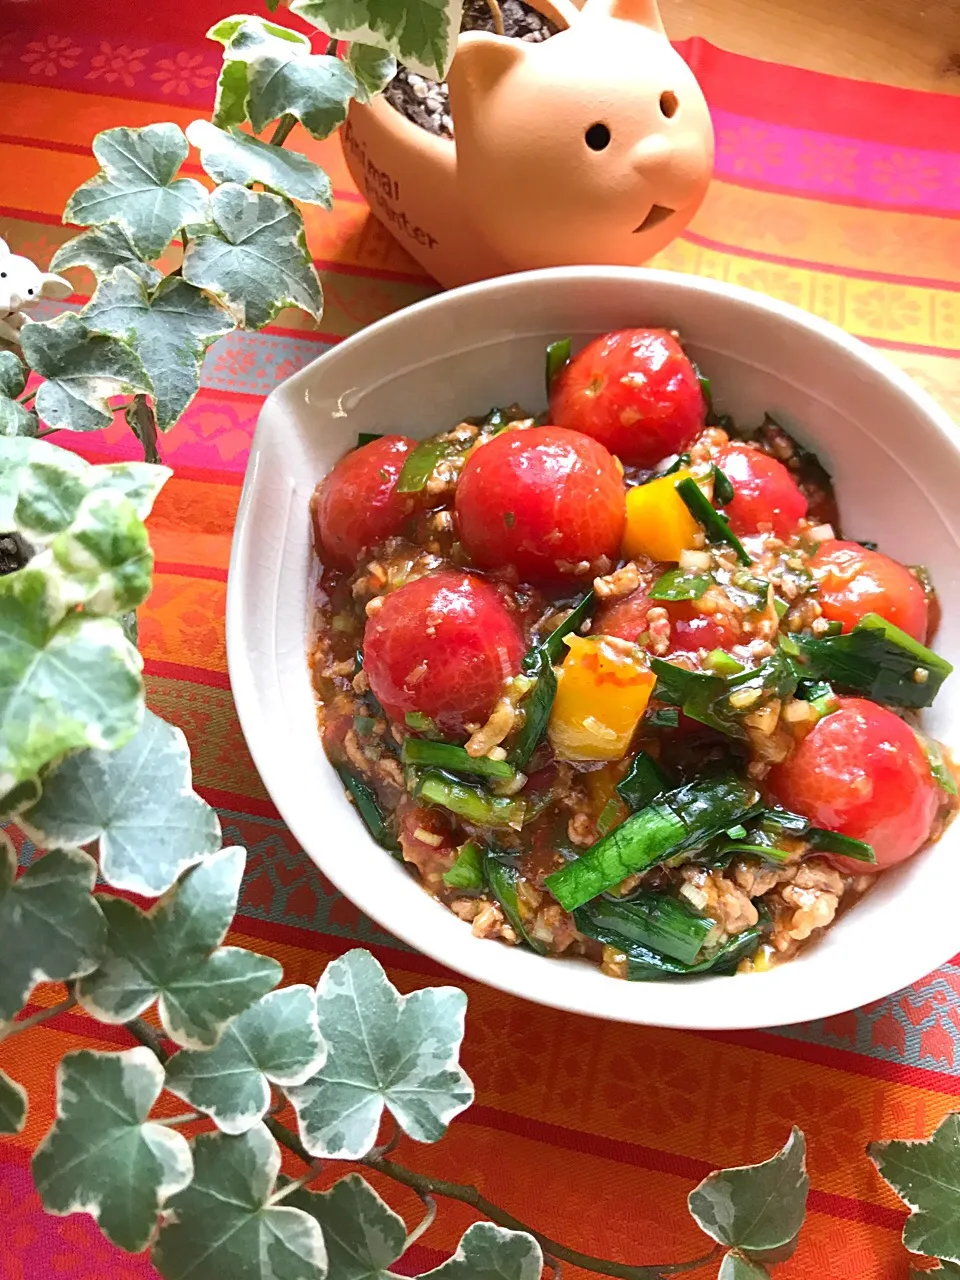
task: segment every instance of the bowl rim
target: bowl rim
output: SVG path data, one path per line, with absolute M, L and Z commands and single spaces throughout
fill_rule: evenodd
M 226 602 L 226 645 L 229 676 L 238 718 L 256 769 L 281 818 L 299 844 L 302 852 L 358 909 L 412 949 L 455 975 L 560 1011 L 628 1023 L 686 1030 L 730 1031 L 768 1029 L 804 1021 L 825 1019 L 889 996 L 937 970 L 955 954 L 960 940 L 935 942 L 911 954 L 914 963 L 906 963 L 893 989 L 888 978 L 870 979 L 871 965 L 860 966 L 852 981 L 830 986 L 813 1012 L 804 1009 L 781 1022 L 751 1015 L 749 1000 L 741 1013 L 697 1018 L 657 1014 L 646 1016 L 632 1008 L 622 1015 L 565 997 L 563 981 L 545 982 L 532 991 L 528 979 L 534 963 L 555 965 L 559 959 L 508 949 L 519 962 L 491 974 L 477 951 L 466 948 L 454 959 L 433 934 L 425 936 L 401 919 L 385 920 L 370 899 L 354 885 L 345 891 L 335 859 L 327 861 L 309 852 L 309 834 L 276 803 L 269 744 L 258 738 L 258 694 L 243 661 L 244 642 L 242 573 L 250 551 L 246 535 L 264 443 L 266 407 L 296 393 L 320 362 L 333 360 L 347 348 L 355 352 L 398 329 L 415 317 L 455 305 L 462 297 L 505 291 L 533 289 L 559 281 L 591 283 L 602 281 L 662 285 L 685 294 L 725 298 L 805 330 L 845 352 L 861 368 L 912 402 L 960 463 L 960 428 L 930 394 L 874 347 L 831 322 L 801 308 L 745 287 L 702 276 L 648 267 L 576 266 L 542 269 L 496 277 L 441 292 L 385 316 L 339 342 L 275 388 L 261 406 L 247 464 L 231 545 Z M 698 986 L 721 981 L 707 976 L 693 980 Z

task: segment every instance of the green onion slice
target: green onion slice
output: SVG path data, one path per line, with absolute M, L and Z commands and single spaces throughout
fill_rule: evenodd
M 343 765 L 336 765 L 336 771 L 343 785 L 351 795 L 362 819 L 370 834 L 377 844 L 391 852 L 399 851 L 399 843 L 387 826 L 385 816 L 372 789 L 351 770 Z
M 505 761 L 498 761 L 483 757 L 472 757 L 464 747 L 446 743 L 408 737 L 403 743 L 402 754 L 402 763 L 437 767 L 456 773 L 466 773 L 502 781 L 512 781 L 516 776 L 515 770 Z
M 485 886 L 483 859 L 483 851 L 476 842 L 468 841 L 459 848 L 457 858 L 449 869 L 443 876 L 444 883 L 451 888 L 474 891 L 481 891 Z
M 546 348 L 545 372 L 546 388 L 548 398 L 551 393 L 554 380 L 570 360 L 572 343 L 571 337 L 567 337 L 550 343 Z
M 686 477 L 675 484 L 677 491 L 692 515 L 703 527 L 709 542 L 725 542 L 733 548 L 741 564 L 746 565 L 752 564 L 750 558 L 742 544 L 730 528 L 729 522 L 710 502 L 692 477 Z
M 526 802 L 517 798 L 492 796 L 439 769 L 428 769 L 420 778 L 416 794 L 428 803 L 443 807 L 474 825 L 498 827 L 508 826 L 518 829 L 522 826 L 526 812 Z
M 681 900 L 664 894 L 642 892 L 631 897 L 628 901 L 615 902 L 603 897 L 576 910 L 574 917 L 577 929 L 594 938 L 598 929 L 617 934 L 628 944 L 637 943 L 687 965 L 694 963 L 707 937 L 715 926 L 715 921 L 701 915 Z
M 507 920 L 521 939 L 533 950 L 544 955 L 548 949 L 545 944 L 535 937 L 528 931 L 517 889 L 520 874 L 516 866 L 488 850 L 484 856 L 484 870 L 489 888 L 500 905 Z

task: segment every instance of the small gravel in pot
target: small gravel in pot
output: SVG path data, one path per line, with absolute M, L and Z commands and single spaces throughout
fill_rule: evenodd
M 420 127 L 438 136 L 453 137 L 447 85 L 416 74 L 401 65 L 396 76 L 385 91 L 385 97 L 391 105 Z M 500 0 L 506 36 L 530 42 L 540 42 L 557 33 L 559 28 L 535 9 L 519 0 Z M 485 0 L 466 0 L 460 30 L 494 30 L 493 17 Z

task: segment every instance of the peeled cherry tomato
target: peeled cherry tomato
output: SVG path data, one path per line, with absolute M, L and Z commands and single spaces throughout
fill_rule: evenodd
M 525 648 L 522 633 L 494 588 L 474 575 L 447 569 L 409 582 L 386 596 L 380 609 L 367 621 L 364 639 L 364 665 L 373 693 L 389 716 L 402 723 L 408 713 L 417 712 L 430 717 L 444 734 L 462 734 L 468 723 L 485 723 L 503 690 L 504 680 L 518 673 Z
M 612 455 L 594 440 L 574 431 L 549 426 L 537 429 L 506 431 L 470 453 L 456 488 L 456 511 L 461 541 L 477 567 L 493 570 L 512 564 L 523 581 L 545 583 L 594 575 L 601 568 L 597 563 L 603 556 L 612 563 L 617 559 L 626 514 L 622 473 Z
M 769 527 L 778 537 L 785 538 L 792 534 L 807 511 L 807 500 L 789 471 L 783 464 L 759 450 L 740 443 L 731 443 L 723 448 L 715 461 L 734 487 L 734 498 L 724 509 L 735 535 L 746 536 L 758 532 L 761 525 Z
M 843 632 L 849 632 L 867 613 L 877 613 L 922 643 L 926 638 L 928 615 L 925 593 L 920 583 L 906 567 L 880 552 L 869 550 L 856 543 L 830 539 L 820 545 L 810 565 L 817 583 L 817 599 L 825 618 L 842 623 Z
M 731 624 L 726 615 L 708 615 L 698 612 L 693 603 L 684 601 L 670 602 L 651 600 L 642 587 L 630 595 L 610 604 L 603 605 L 598 612 L 592 630 L 593 634 L 614 636 L 634 642 L 648 627 L 647 617 L 651 607 L 660 605 L 667 610 L 671 626 L 670 643 L 665 657 L 681 652 L 696 655 L 698 650 L 729 649 L 738 642 L 739 634 Z
M 769 787 L 783 806 L 808 818 L 815 825 L 872 844 L 879 869 L 887 868 L 913 855 L 928 838 L 941 798 L 921 745 L 910 727 L 891 711 L 861 698 L 840 698 L 838 710 L 821 719 L 784 762 L 774 767 L 768 778 Z M 845 858 L 832 858 L 845 871 L 859 874 L 872 869 L 869 865 Z
M 664 329 L 626 329 L 606 334 L 593 340 L 569 362 L 554 381 L 550 399 L 551 416 L 556 423 L 593 437 L 626 462 L 649 468 L 670 454 L 681 452 L 696 438 L 704 423 L 706 405 L 697 373 L 677 340 Z
M 416 495 L 396 493 L 395 486 L 406 457 L 416 446 L 415 440 L 390 434 L 353 450 L 340 460 L 316 488 L 311 503 L 315 544 L 319 554 L 326 562 L 352 568 L 364 551 L 400 531 L 404 521 L 416 507 Z

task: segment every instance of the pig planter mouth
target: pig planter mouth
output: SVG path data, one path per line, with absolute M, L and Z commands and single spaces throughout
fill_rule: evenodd
M 645 231 L 657 226 L 662 223 L 675 214 L 677 210 L 662 205 L 654 204 L 645 218 L 635 229 L 633 234 Z
M 342 135 L 347 165 L 375 215 L 429 274 L 448 287 L 533 268 L 583 264 L 640 265 L 670 242 L 688 223 L 704 198 L 712 173 L 714 141 L 708 109 L 694 75 L 667 40 L 654 0 L 587 0 L 581 11 L 569 0 L 528 0 L 560 30 L 549 38 L 534 43 L 479 31 L 462 33 L 447 78 L 453 138 L 441 137 L 418 126 L 382 98 L 368 104 L 352 103 Z M 632 222 L 645 199 L 657 196 L 638 226 Z

